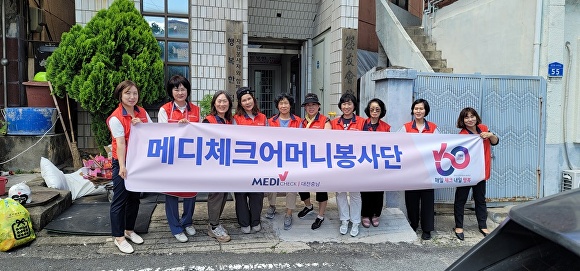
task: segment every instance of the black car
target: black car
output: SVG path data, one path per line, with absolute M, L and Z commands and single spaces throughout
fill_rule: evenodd
M 534 270 L 580 270 L 580 189 L 575 189 L 529 202 L 513 207 L 510 211 L 506 220 L 502 222 L 500 226 L 451 265 L 447 270 L 523 270 L 527 271 Z

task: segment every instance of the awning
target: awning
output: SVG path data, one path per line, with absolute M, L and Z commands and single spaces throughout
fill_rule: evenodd
M 357 50 L 358 64 L 358 77 L 356 78 L 359 78 L 374 67 L 377 66 L 378 60 L 378 53 L 359 49 Z

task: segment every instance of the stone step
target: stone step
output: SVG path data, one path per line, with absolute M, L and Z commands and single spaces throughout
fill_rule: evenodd
M 411 40 L 416 44 L 419 44 L 428 42 L 428 37 L 427 37 L 424 35 L 410 35 Z
M 425 35 L 424 33 L 424 29 L 422 27 L 418 26 L 414 26 L 410 27 L 405 27 L 406 32 L 411 36 L 414 35 Z
M 416 45 L 420 51 L 436 51 L 436 44 L 432 42 L 428 42 L 426 43 L 421 43 L 417 44 L 416 42 Z
M 427 60 L 431 67 L 436 68 L 445 68 L 447 67 L 447 63 L 445 59 L 437 59 L 433 60 Z
M 442 52 L 440 51 L 422 51 L 422 53 L 425 57 L 427 60 L 432 59 L 441 59 L 442 57 Z
M 453 68 L 434 68 L 435 73 L 436 72 L 443 73 L 453 73 Z
M 60 190 L 46 187 L 44 180 L 41 176 L 25 183 L 35 192 L 46 191 L 55 191 L 59 193 L 59 196 L 55 199 L 43 205 L 28 207 L 26 208 L 29 212 L 34 231 L 39 231 L 47 225 L 51 221 L 72 205 L 72 198 L 71 191 L 65 190 Z

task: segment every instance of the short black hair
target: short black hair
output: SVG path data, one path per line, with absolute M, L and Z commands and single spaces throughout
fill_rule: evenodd
M 413 111 L 416 104 L 423 103 L 425 110 L 425 117 L 428 116 L 428 115 L 430 111 L 430 107 L 428 102 L 426 101 L 428 100 L 422 99 L 421 98 L 416 100 L 412 103 L 411 110 L 411 115 L 413 115 Z
M 278 106 L 279 102 L 283 100 L 283 99 L 287 99 L 290 104 L 291 111 L 291 113 L 294 106 L 294 98 L 288 93 L 282 93 L 276 97 L 274 101 L 275 105 L 275 106 L 278 110 Z
M 183 87 L 185 87 L 187 91 L 187 95 L 186 100 L 189 101 L 189 98 L 191 94 L 191 85 L 189 81 L 184 77 L 180 75 L 173 75 L 168 81 L 166 85 L 166 91 L 169 98 L 172 102 L 174 100 L 173 93 L 173 89 L 179 87 L 179 85 L 183 85 Z
M 368 118 L 369 116 L 370 118 L 370 107 L 371 103 L 376 102 L 379 106 L 381 110 L 379 117 L 379 119 L 382 119 L 386 114 L 386 107 L 384 103 L 381 99 L 376 98 L 372 98 L 368 103 L 364 111 Z
M 356 96 L 351 92 L 347 92 L 341 95 L 338 105 L 339 108 L 342 112 L 341 106 L 343 103 L 351 101 L 353 103 L 354 107 L 353 113 L 354 111 L 355 113 L 358 109 L 358 104 Z

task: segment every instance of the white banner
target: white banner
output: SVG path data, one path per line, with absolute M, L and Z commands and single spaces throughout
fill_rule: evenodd
M 484 157 L 482 140 L 476 135 L 440 134 L 418 134 L 265 127 L 206 124 L 202 123 L 174 124 L 145 123 L 132 126 L 127 157 L 128 176 L 125 183 L 127 190 L 145 192 L 292 192 L 394 191 L 474 185 L 484 178 Z

